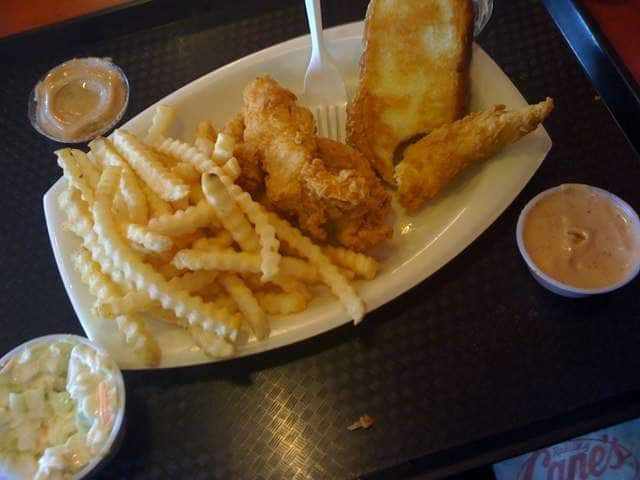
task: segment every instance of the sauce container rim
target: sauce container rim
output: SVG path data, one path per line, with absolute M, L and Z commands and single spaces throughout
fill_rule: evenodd
M 84 337 L 72 334 L 50 334 L 29 340 L 18 345 L 5 354 L 0 359 L 0 365 L 3 365 L 12 358 L 26 348 L 34 345 L 52 343 L 60 341 L 68 341 L 82 344 L 88 346 L 105 355 L 110 367 L 114 372 L 119 407 L 115 415 L 115 419 L 110 433 L 105 443 L 100 451 L 79 471 L 69 478 L 73 480 L 78 480 L 85 477 L 101 466 L 101 462 L 109 457 L 123 425 L 125 413 L 126 405 L 125 385 L 121 370 L 105 349 Z
M 74 145 L 86 143 L 114 129 L 123 117 L 127 110 L 130 98 L 130 87 L 128 78 L 120 66 L 113 62 L 110 57 L 87 56 L 89 57 L 74 57 L 63 61 L 47 70 L 38 80 L 29 94 L 27 114 L 32 127 L 40 134 L 49 139 L 58 143 L 68 145 Z M 70 140 L 65 140 L 54 136 L 48 133 L 41 127 L 37 117 L 37 110 L 36 91 L 37 87 L 50 73 L 63 65 L 72 61 L 81 61 L 84 60 L 97 60 L 106 64 L 113 68 L 123 80 L 125 87 L 125 101 L 120 111 L 114 116 L 113 120 L 96 134 L 81 138 Z
M 598 294 L 608 293 L 625 285 L 635 278 L 640 272 L 640 255 L 636 256 L 635 264 L 625 277 L 618 281 L 605 287 L 595 288 L 579 288 L 559 281 L 544 273 L 531 258 L 524 244 L 523 233 L 525 221 L 531 209 L 546 196 L 569 187 L 576 187 L 588 189 L 607 198 L 623 211 L 632 224 L 636 233 L 640 238 L 640 218 L 635 210 L 625 201 L 616 195 L 604 189 L 587 184 L 575 183 L 564 183 L 542 191 L 530 200 L 521 211 L 516 225 L 516 240 L 519 251 L 533 276 L 538 278 L 543 286 L 554 293 L 563 295 L 557 291 L 563 291 L 574 297 L 583 297 Z M 557 290 L 550 289 L 546 284 L 550 285 Z

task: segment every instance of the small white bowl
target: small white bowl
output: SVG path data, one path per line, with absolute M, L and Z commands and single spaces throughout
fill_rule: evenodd
M 640 255 L 637 256 L 636 264 L 623 279 L 606 287 L 590 289 L 578 288 L 558 281 L 545 274 L 533 261 L 527 251 L 523 239 L 523 233 L 525 221 L 530 209 L 546 196 L 569 186 L 586 187 L 607 198 L 618 206 L 632 223 L 638 235 L 640 235 L 640 219 L 632 207 L 619 197 L 605 190 L 585 184 L 563 184 L 541 192 L 528 202 L 519 215 L 516 230 L 516 239 L 519 251 L 536 281 L 550 291 L 559 295 L 571 298 L 580 298 L 610 292 L 624 286 L 636 277 L 640 271 Z
M 121 371 L 113 360 L 106 351 L 86 338 L 80 336 L 68 334 L 53 334 L 36 338 L 21 344 L 10 351 L 0 359 L 0 365 L 4 365 L 8 361 L 26 348 L 33 345 L 51 343 L 59 341 L 66 341 L 78 343 L 85 345 L 106 355 L 107 361 L 110 362 L 110 367 L 114 372 L 115 381 L 117 389 L 117 399 L 119 407 L 117 411 L 111 432 L 100 452 L 82 469 L 70 478 L 73 480 L 79 480 L 101 469 L 111 457 L 117 447 L 122 439 L 120 435 L 125 415 L 125 386 Z

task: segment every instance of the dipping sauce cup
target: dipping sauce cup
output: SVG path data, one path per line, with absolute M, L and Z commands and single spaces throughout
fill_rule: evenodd
M 534 278 L 547 289 L 562 296 L 576 298 L 609 292 L 621 287 L 631 281 L 640 272 L 640 221 L 637 214 L 630 205 L 615 195 L 599 188 L 581 184 L 564 184 L 539 193 L 525 206 L 519 217 L 516 230 L 516 240 L 520 252 Z

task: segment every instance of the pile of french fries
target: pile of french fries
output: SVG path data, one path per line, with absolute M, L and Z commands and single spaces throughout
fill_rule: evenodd
M 233 356 L 240 331 L 247 330 L 260 340 L 270 335 L 269 315 L 284 315 L 304 310 L 313 297 L 312 284 L 326 284 L 357 324 L 365 313 L 364 303 L 349 282 L 355 278 L 373 279 L 377 273 L 378 263 L 368 256 L 339 247 L 317 245 L 286 221 L 254 200 L 234 182 L 242 172 L 233 154 L 235 146 L 232 139 L 216 131 L 207 121 L 199 125 L 194 144 L 170 138 L 166 134 L 175 116 L 175 109 L 160 105 L 144 140 L 124 130 L 117 130 L 108 138 L 97 138 L 89 144 L 90 152 L 65 148 L 55 152 L 67 182 L 67 188 L 57 199 L 67 218 L 65 227 L 80 237 L 83 246 L 72 255 L 73 264 L 95 299 L 92 311 L 96 317 L 116 323 L 126 345 L 149 367 L 161 363 L 161 351 L 146 322 L 152 319 L 171 323 L 188 331 L 197 345 L 212 358 Z

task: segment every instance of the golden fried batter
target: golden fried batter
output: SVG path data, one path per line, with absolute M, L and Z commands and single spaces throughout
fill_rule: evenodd
M 394 169 L 400 197 L 400 202 L 406 209 L 413 210 L 420 206 L 424 201 L 433 197 L 457 174 L 469 164 L 482 161 L 494 155 L 498 150 L 516 141 L 536 128 L 549 114 L 553 108 L 553 100 L 549 97 L 544 101 L 517 111 L 506 109 L 504 105 L 498 105 L 486 111 L 473 113 L 454 123 L 438 128 L 421 140 L 406 149 L 402 160 Z
M 259 197 L 264 189 L 264 173 L 261 166 L 262 155 L 257 147 L 248 143 L 237 143 L 234 152 L 234 156 L 238 162 L 241 172 L 236 182 L 241 188 L 249 193 L 254 199 Z
M 231 137 L 237 143 L 241 143 L 243 140 L 245 126 L 244 123 L 244 118 L 242 113 L 238 113 L 228 120 L 223 126 L 222 133 Z
M 385 224 L 385 220 L 391 208 L 391 196 L 381 180 L 376 175 L 366 157 L 350 146 L 325 138 L 318 138 L 318 156 L 323 159 L 327 168 L 333 171 L 356 171 L 366 182 L 366 196 L 357 206 L 346 211 L 338 209 L 328 209 L 328 216 L 330 217 L 336 238 L 341 245 L 360 251 L 365 251 L 379 244 L 392 236 L 393 229 Z
M 315 123 L 310 110 L 296 105 L 296 96 L 280 86 L 268 76 L 258 78 L 246 87 L 243 98 L 244 142 L 257 148 L 262 158 L 262 166 L 266 176 L 266 200 L 275 210 L 293 220 L 305 231 L 320 241 L 329 239 L 329 232 L 335 232 L 337 240 L 347 247 L 363 250 L 389 237 L 392 230 L 382 223 L 389 208 L 389 196 L 364 157 L 352 148 L 316 137 Z M 380 211 L 369 212 L 374 207 Z

